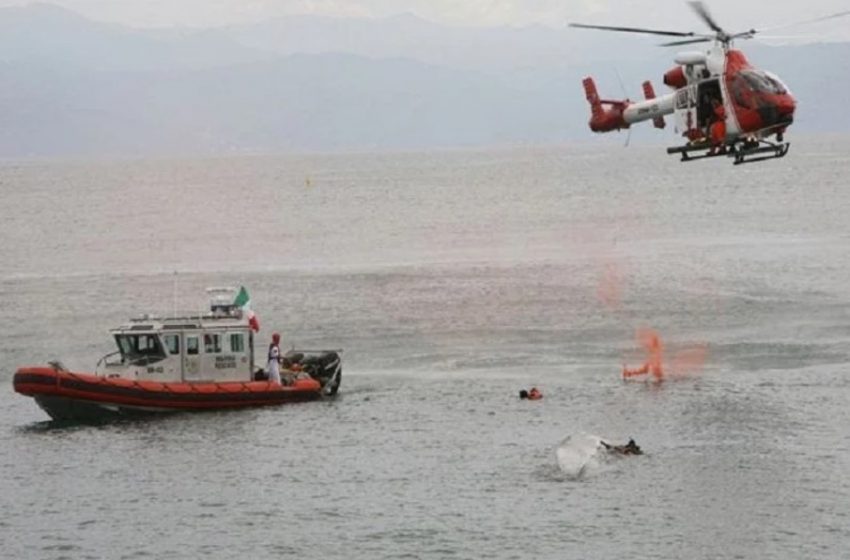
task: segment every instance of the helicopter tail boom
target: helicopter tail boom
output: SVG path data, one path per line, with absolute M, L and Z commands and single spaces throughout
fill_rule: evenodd
M 664 127 L 662 116 L 674 113 L 674 92 L 663 96 L 648 98 L 644 101 L 629 104 L 623 112 L 624 121 L 630 124 L 650 120 L 654 122 L 656 127 L 662 128 Z
M 595 132 L 607 132 L 616 130 L 627 129 L 633 124 L 647 120 L 652 120 L 656 127 L 664 128 L 663 116 L 672 113 L 674 109 L 674 93 L 655 98 L 654 92 L 648 81 L 644 85 L 645 101 L 633 102 L 627 99 L 623 100 L 610 100 L 600 99 L 595 83 L 591 77 L 587 77 L 582 81 L 587 99 L 591 107 L 591 118 L 589 122 L 590 129 Z
M 652 100 L 656 98 L 656 96 L 651 82 L 648 80 L 642 84 L 644 95 L 646 100 Z M 661 129 L 665 128 L 666 123 L 665 122 L 663 116 L 660 115 L 653 118 L 653 123 L 656 128 Z

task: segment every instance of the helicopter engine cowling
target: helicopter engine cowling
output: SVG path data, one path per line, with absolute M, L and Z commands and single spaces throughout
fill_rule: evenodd
M 683 66 L 677 66 L 664 74 L 663 81 L 664 84 L 674 89 L 679 89 L 684 87 L 687 85 L 687 81 Z
M 707 55 L 705 52 L 697 51 L 688 51 L 679 53 L 675 56 L 674 60 L 676 64 L 686 66 L 698 66 L 707 64 Z

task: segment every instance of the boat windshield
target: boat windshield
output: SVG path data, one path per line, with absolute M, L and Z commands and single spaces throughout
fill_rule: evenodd
M 132 364 L 139 365 L 149 364 L 165 358 L 165 353 L 157 335 L 152 333 L 144 333 L 142 334 L 119 334 L 115 336 L 123 360 Z

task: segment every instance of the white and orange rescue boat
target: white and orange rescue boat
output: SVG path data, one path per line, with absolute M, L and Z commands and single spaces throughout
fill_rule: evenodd
M 314 400 L 337 394 L 341 380 L 341 360 L 339 351 L 290 351 L 283 356 L 282 385 L 268 381 L 264 368 L 255 366 L 254 334 L 255 320 L 230 297 L 235 289 L 209 289 L 212 296 L 210 314 L 163 318 L 144 316 L 112 330 L 118 350 L 101 358 L 92 373 L 70 371 L 56 361 L 44 366 L 18 368 L 13 379 L 14 390 L 33 399 L 55 420 L 89 420 L 120 416 L 187 411 L 214 410 L 275 405 Z M 264 351 L 259 357 L 266 360 Z

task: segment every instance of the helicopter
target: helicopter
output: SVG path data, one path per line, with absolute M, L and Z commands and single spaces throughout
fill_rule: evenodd
M 596 133 L 625 129 L 636 123 L 651 120 L 656 128 L 665 128 L 664 115 L 674 115 L 675 128 L 686 140 L 686 144 L 667 148 L 667 154 L 679 154 L 682 162 L 722 156 L 732 158 L 734 165 L 783 157 L 788 153 L 791 144 L 783 139 L 786 131 L 793 122 L 797 102 L 786 85 L 776 75 L 752 66 L 741 51 L 733 48 L 733 40 L 752 39 L 759 32 L 755 29 L 730 34 L 719 26 L 702 2 L 694 1 L 688 3 L 713 33 L 669 31 L 642 28 L 570 23 L 569 27 L 667 36 L 679 39 L 659 45 L 667 47 L 714 42 L 707 51 L 680 52 L 674 59 L 676 66 L 664 74 L 662 82 L 674 91 L 657 97 L 649 80 L 642 84 L 645 101 L 601 99 L 592 77 L 583 78 L 583 88 L 591 109 L 590 129 Z M 811 23 L 850 15 L 850 10 L 797 23 Z

